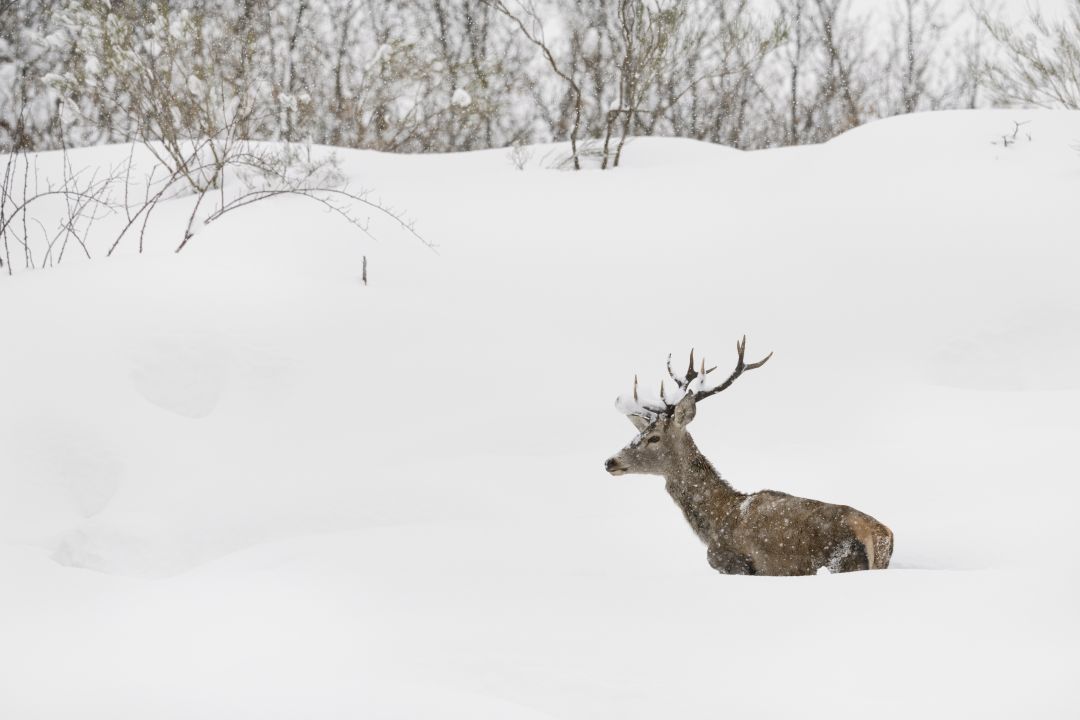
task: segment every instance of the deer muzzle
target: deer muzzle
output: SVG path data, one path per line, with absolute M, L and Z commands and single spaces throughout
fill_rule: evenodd
M 611 475 L 618 475 L 625 474 L 628 470 L 614 457 L 606 459 L 605 468 Z

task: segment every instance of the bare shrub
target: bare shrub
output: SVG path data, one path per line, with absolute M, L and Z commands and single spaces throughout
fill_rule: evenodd
M 194 54 L 187 52 L 186 39 L 198 34 L 198 18 L 187 12 L 172 13 L 166 6 L 158 7 L 147 26 L 129 21 L 98 4 L 72 9 L 67 22 L 78 25 L 84 37 L 84 52 L 93 53 L 96 62 L 85 64 L 81 78 L 57 78 L 54 85 L 62 92 L 71 93 L 79 81 L 114 89 L 105 107 L 153 156 L 164 173 L 155 190 L 134 212 L 125 204 L 128 222 L 108 249 L 111 255 L 138 219 L 144 227 L 151 212 L 163 198 L 191 195 L 196 198 L 176 251 L 183 249 L 198 229 L 235 210 L 281 194 L 304 197 L 321 204 L 367 235 L 367 226 L 354 209 L 358 205 L 390 217 L 419 239 L 411 225 L 390 209 L 368 199 L 366 192 L 350 190 L 332 154 L 312 152 L 310 146 L 293 144 L 269 145 L 249 140 L 244 134 L 252 128 L 273 124 L 275 114 L 286 135 L 291 135 L 302 99 L 289 92 L 276 92 L 276 105 L 265 101 L 272 88 L 258 85 L 238 89 L 220 72 L 225 62 L 222 49 L 210 42 Z M 286 81 L 284 89 L 295 87 Z
M 599 146 L 598 166 L 617 166 L 625 137 L 655 135 L 690 137 L 742 148 L 821 142 L 868 120 L 906 112 L 1001 103 L 1050 107 L 1077 107 L 1080 0 L 1069 0 L 1069 14 L 1052 21 L 1035 12 L 1018 22 L 987 6 L 975 11 L 945 0 L 887 0 L 875 4 L 837 0 L 470 0 L 220 0 L 210 3 L 187 1 L 7 0 L 7 11 L 0 14 L 0 141 L 18 148 L 45 149 L 155 138 L 176 163 L 184 152 L 168 140 L 209 138 L 223 123 L 203 116 L 240 102 L 242 122 L 236 133 L 247 140 L 317 143 L 400 152 L 458 151 L 564 139 L 571 143 L 569 164 L 576 167 Z M 132 73 L 132 62 L 151 74 Z
M 13 246 L 24 270 L 51 267 L 62 262 L 70 248 L 91 258 L 89 235 L 98 219 L 117 211 L 117 203 L 113 197 L 113 190 L 126 171 L 124 165 L 75 169 L 66 150 L 62 154 L 60 177 L 51 177 L 40 170 L 36 158 L 25 147 L 16 149 L 10 144 L 6 148 L 0 145 L 0 157 L 5 157 L 0 178 L 0 271 L 5 270 L 9 276 L 14 273 Z M 57 220 L 52 227 L 46 226 L 38 210 L 39 206 L 50 203 L 56 208 L 49 214 Z
M 1080 109 L 1080 0 L 1071 0 L 1065 16 L 1058 20 L 1049 20 L 1039 11 L 1033 8 L 1029 13 L 1026 26 L 1018 27 L 985 10 L 980 11 L 980 20 L 1000 47 L 1000 52 L 986 64 L 987 81 L 999 101 L 1007 104 L 1054 108 Z
M 521 142 L 515 142 L 510 146 L 509 157 L 512 164 L 517 170 L 522 171 L 528 166 L 532 158 L 533 153 L 531 148 L 527 145 Z

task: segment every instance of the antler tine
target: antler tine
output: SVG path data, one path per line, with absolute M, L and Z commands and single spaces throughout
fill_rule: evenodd
M 745 370 L 755 369 L 764 365 L 767 360 L 772 357 L 773 353 L 774 352 L 770 352 L 767 356 L 760 361 L 746 365 Z
M 665 406 L 668 405 L 665 395 L 665 391 L 664 382 L 661 378 L 660 385 L 660 397 L 661 401 Z
M 688 386 L 698 375 L 698 374 L 694 367 L 694 349 L 691 348 L 688 369 L 685 378 L 685 386 Z
M 634 415 L 651 420 L 655 419 L 658 415 L 670 412 L 672 406 L 668 404 L 664 396 L 666 394 L 662 383 L 661 385 L 661 397 L 663 401 L 663 407 L 656 407 L 655 404 L 647 402 L 641 399 L 638 392 L 639 378 L 635 374 L 632 395 L 633 401 L 636 409 L 627 412 L 628 415 Z
M 738 360 L 735 368 L 729 377 L 722 383 L 712 389 L 699 391 L 694 396 L 696 402 L 702 400 L 726 389 L 745 371 L 758 368 L 765 364 L 772 356 L 772 351 L 760 361 L 746 365 L 744 358 L 746 343 L 746 336 L 744 335 L 737 343 Z
M 672 354 L 669 353 L 667 360 L 667 371 L 669 375 L 676 384 L 680 389 L 684 389 L 687 383 L 684 380 L 680 380 L 673 370 L 671 363 L 672 358 Z

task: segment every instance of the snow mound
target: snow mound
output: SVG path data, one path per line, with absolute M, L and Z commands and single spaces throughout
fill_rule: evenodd
M 438 255 L 376 219 L 372 243 L 311 205 L 279 198 L 208 225 L 179 256 L 172 253 L 191 199 L 165 201 L 149 233 L 146 252 L 0 279 L 5 349 L 0 357 L 0 658 L 2 718 L 581 717 L 863 717 L 870 706 L 888 716 L 1067 717 L 1080 703 L 1071 657 L 1080 641 L 1080 579 L 1075 527 L 1080 290 L 1075 200 L 1080 194 L 1080 113 L 995 111 L 926 114 L 869 124 L 821 146 L 745 153 L 683 140 L 639 138 L 628 143 L 618 171 L 547 170 L 565 146 L 531 148 L 537 161 L 520 173 L 503 150 L 429 157 L 340 150 L 344 173 L 411 216 Z M 643 387 L 658 388 L 667 352 L 733 365 L 736 339 L 748 333 L 750 354 L 776 351 L 770 363 L 701 407 L 691 429 L 700 446 L 739 490 L 775 489 L 855 506 L 889 524 L 897 539 L 892 571 L 789 579 L 716 576 L 657 478 L 608 476 L 602 462 L 634 435 L 611 404 L 639 376 Z M 108 146 L 72 152 L 76 165 L 110 164 L 128 150 Z M 997 142 L 1022 121 L 1017 143 Z

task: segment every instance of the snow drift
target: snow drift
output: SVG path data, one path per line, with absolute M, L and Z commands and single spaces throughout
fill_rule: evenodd
M 560 148 L 536 148 L 524 172 L 502 150 L 434 157 L 339 151 L 349 176 L 412 215 L 438 255 L 386 225 L 374 245 L 303 201 L 274 200 L 207 226 L 179 256 L 170 253 L 189 200 L 170 201 L 153 226 L 147 252 L 0 279 L 3 336 L 0 366 L 0 716 L 7 718 L 469 718 L 844 717 L 1066 717 L 1080 705 L 1075 682 L 1080 570 L 1075 529 L 1080 346 L 1079 113 L 988 111 L 915 115 L 867 125 L 824 145 L 747 153 L 681 140 L 635 139 L 618 171 L 555 172 L 544 165 Z M 776 351 L 771 362 L 698 413 L 694 437 L 737 489 L 774 489 L 859 507 L 892 527 L 897 545 L 890 571 L 788 579 L 717 576 L 656 477 L 608 477 L 601 463 L 634 434 L 611 404 L 639 373 L 644 385 L 659 384 L 666 355 L 695 349 L 725 367 L 744 331 L 756 352 Z M 112 146 L 73 152 L 75 163 L 104 165 L 127 151 Z M 1000 144 L 1016 120 L 1030 121 L 1019 143 Z M 362 255 L 369 256 L 370 286 L 359 283 Z

